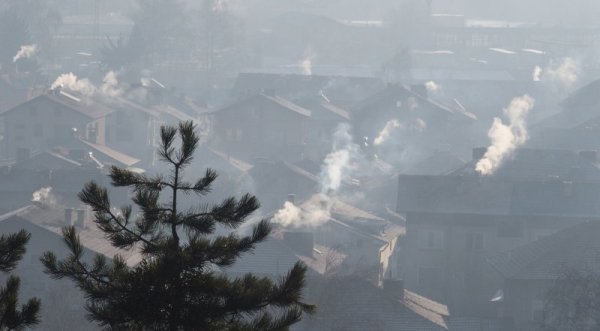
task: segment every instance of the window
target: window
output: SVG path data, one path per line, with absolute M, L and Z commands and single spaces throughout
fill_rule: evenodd
M 442 249 L 444 240 L 443 236 L 443 232 L 440 230 L 425 230 L 420 232 L 419 233 L 419 248 L 424 249 Z
M 466 249 L 469 250 L 479 250 L 483 249 L 483 234 L 481 233 L 467 233 L 466 236 Z
M 506 221 L 498 224 L 498 237 L 507 238 L 517 238 L 523 236 L 523 226 L 522 222 L 516 221 Z

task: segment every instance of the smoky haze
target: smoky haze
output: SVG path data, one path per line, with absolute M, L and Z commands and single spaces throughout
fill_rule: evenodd
M 87 267 L 96 266 L 93 253 L 114 267 L 116 254 L 121 254 L 129 271 L 154 261 L 142 248 L 144 242 L 116 247 L 93 209 L 77 196 L 90 180 L 107 187 L 114 219 L 133 217 L 117 231 L 140 230 L 140 219 L 153 218 L 146 208 L 116 209 L 155 196 L 113 185 L 115 167 L 127 170 L 128 179 L 166 180 L 181 175 L 171 170 L 159 150 L 164 144 L 165 127 L 193 121 L 198 140 L 195 156 L 180 179 L 193 184 L 211 168 L 219 175 L 208 193 L 183 195 L 176 199 L 160 193 L 156 204 L 178 203 L 177 211 L 221 219 L 222 223 L 205 221 L 202 236 L 174 231 L 184 244 L 221 243 L 219 236 L 252 236 L 266 219 L 272 228 L 265 240 L 225 262 L 203 261 L 197 273 L 243 279 L 249 273 L 275 281 L 283 279 L 299 260 L 307 270 L 300 297 L 317 308 L 314 314 L 303 314 L 290 330 L 598 330 L 600 285 L 600 91 L 600 0 L 111 0 L 0 0 L 0 233 L 5 236 L 24 229 L 32 236 L 18 265 L 1 273 L 0 284 L 8 281 L 10 275 L 21 277 L 19 303 L 35 296 L 41 300 L 38 323 L 32 330 L 101 330 L 102 324 L 86 313 L 98 303 L 69 278 L 54 280 L 39 259 L 48 250 L 61 259 L 69 257 L 61 229 L 71 226 L 79 233 Z M 258 199 L 260 207 L 236 224 L 223 214 L 247 192 Z M 274 313 L 285 305 L 263 305 L 253 313 Z M 249 322 L 253 317 L 236 312 L 232 320 Z M 0 329 L 7 313 L 0 294 Z M 146 227 L 148 240 L 161 240 L 148 234 L 166 225 Z M 162 182 L 153 188 L 160 191 L 170 186 Z M 249 294 L 240 286 L 234 294 Z M 165 327 L 141 323 L 141 328 Z M 140 302 L 141 311 L 153 305 Z

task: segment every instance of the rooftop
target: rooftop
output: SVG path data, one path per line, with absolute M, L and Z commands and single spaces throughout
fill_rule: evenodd
M 34 225 L 54 233 L 59 236 L 62 236 L 62 229 L 65 225 L 64 217 L 65 213 L 63 209 L 56 206 L 51 206 L 30 205 L 0 216 L 0 222 L 16 221 L 19 222 L 28 222 Z M 82 228 L 78 228 L 78 233 L 83 246 L 95 252 L 111 258 L 118 254 L 122 256 L 127 264 L 131 266 L 135 265 L 141 261 L 142 257 L 135 249 L 129 250 L 121 250 L 113 247 L 108 239 L 106 239 L 104 233 L 97 228 L 94 223 Z

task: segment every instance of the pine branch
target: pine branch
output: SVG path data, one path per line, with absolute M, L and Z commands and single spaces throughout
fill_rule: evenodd
M 2 235 L 0 238 L 0 271 L 9 272 L 13 270 L 26 252 L 26 245 L 32 236 L 26 230 L 22 230 L 17 233 L 8 235 Z

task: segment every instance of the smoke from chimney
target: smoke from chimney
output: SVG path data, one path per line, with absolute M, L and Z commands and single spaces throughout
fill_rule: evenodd
M 13 58 L 13 63 L 17 62 L 20 59 L 25 59 L 33 57 L 37 52 L 38 51 L 38 47 L 35 43 L 31 45 L 25 45 L 21 46 L 19 50 Z
M 92 96 L 96 91 L 96 87 L 87 79 L 78 79 L 78 77 L 71 72 L 69 73 L 60 75 L 53 83 L 51 86 L 51 90 L 54 90 L 58 88 L 64 88 L 72 91 L 81 93 L 83 95 L 88 96 Z
M 509 124 L 504 124 L 500 118 L 495 118 L 492 125 L 488 133 L 491 143 L 482 159 L 477 162 L 475 170 L 483 175 L 490 175 L 494 173 L 506 158 L 512 154 L 516 149 L 527 141 L 528 135 L 526 124 L 526 117 L 530 110 L 534 107 L 535 101 L 532 97 L 525 95 L 513 99 L 508 107 L 504 109 L 504 114 L 509 120 Z
M 351 126 L 346 123 L 341 123 L 337 128 L 333 136 L 333 144 L 332 151 L 326 157 L 321 168 L 320 178 L 321 182 L 321 192 L 325 193 L 338 191 L 344 178 L 348 177 L 351 170 L 351 164 L 352 160 L 358 157 L 360 148 L 353 142 L 353 138 L 351 134 Z
M 534 70 L 532 76 L 533 81 L 537 82 L 541 81 L 541 76 L 542 78 L 543 71 L 541 67 L 536 65 L 534 68 Z
M 32 200 L 31 200 L 33 203 L 47 206 L 51 206 L 56 204 L 56 201 L 52 193 L 52 188 L 50 187 L 44 187 L 32 193 Z
M 374 143 L 375 146 L 378 146 L 384 143 L 388 140 L 391 135 L 392 131 L 403 126 L 402 125 L 399 121 L 394 119 L 387 122 L 383 129 L 379 132 L 378 136 L 375 138 Z
M 544 70 L 544 74 L 541 76 L 541 80 L 549 82 L 556 85 L 560 89 L 571 89 L 575 83 L 577 83 L 579 79 L 579 75 L 581 74 L 581 62 L 575 59 L 570 57 L 566 57 L 559 62 L 553 62 Z

